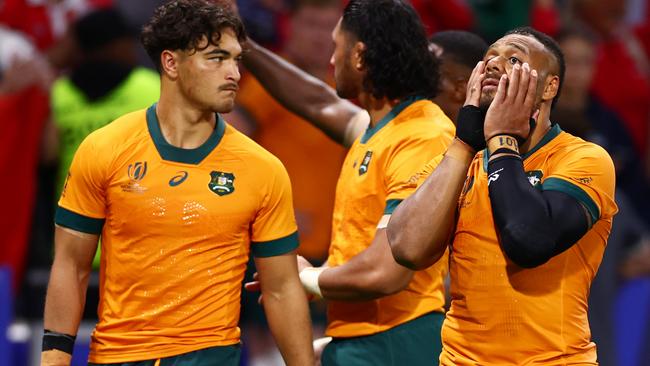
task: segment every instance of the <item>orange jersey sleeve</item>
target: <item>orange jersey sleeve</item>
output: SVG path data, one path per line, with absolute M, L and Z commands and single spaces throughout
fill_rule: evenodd
M 268 191 L 263 202 L 263 206 L 259 210 L 252 224 L 251 246 L 253 255 L 260 257 L 268 257 L 283 254 L 298 248 L 298 243 L 297 228 L 292 203 L 292 195 L 289 177 L 284 167 L 279 160 L 275 159 L 274 166 L 273 176 L 268 178 Z
M 75 230 L 88 233 L 97 234 L 101 232 L 106 214 L 106 169 L 109 164 L 107 160 L 108 154 L 102 151 L 95 134 L 91 134 L 82 142 L 74 156 L 59 202 L 59 208 L 56 215 L 56 223 Z

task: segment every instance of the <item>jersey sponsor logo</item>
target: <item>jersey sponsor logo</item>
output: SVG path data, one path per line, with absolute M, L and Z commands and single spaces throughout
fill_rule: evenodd
M 214 193 L 220 196 L 228 195 L 235 191 L 234 183 L 235 177 L 233 173 L 221 172 L 217 171 L 213 171 L 209 174 L 211 175 L 211 180 L 208 184 L 208 188 Z
M 175 187 L 181 184 L 187 179 L 188 175 L 189 175 L 187 171 L 179 171 L 176 175 L 169 180 L 169 184 L 171 187 Z
M 128 174 L 129 178 L 133 181 L 140 181 L 145 177 L 147 170 L 147 163 L 146 161 L 144 162 L 137 162 L 129 165 L 128 168 Z
M 129 178 L 129 182 L 121 185 L 123 192 L 143 193 L 148 188 L 141 186 L 139 182 L 144 178 L 147 172 L 147 162 L 146 161 L 142 162 L 136 162 L 129 165 L 127 169 L 127 174 Z
M 492 173 L 488 176 L 488 187 L 492 182 L 496 182 L 499 179 L 500 175 L 499 173 L 503 171 L 505 169 L 501 168 Z
M 369 151 L 366 152 L 358 171 L 360 176 L 364 174 L 368 171 L 372 156 L 373 152 L 369 150 Z
M 543 175 L 543 172 L 539 170 L 532 170 L 534 171 L 530 171 L 526 172 L 526 175 L 529 182 L 533 187 L 537 188 L 541 188 L 542 179 Z

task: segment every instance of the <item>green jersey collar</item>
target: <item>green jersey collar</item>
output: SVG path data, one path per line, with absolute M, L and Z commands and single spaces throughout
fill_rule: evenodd
M 208 139 L 200 146 L 194 149 L 186 149 L 177 147 L 172 145 L 167 142 L 162 134 L 156 112 L 156 103 L 147 110 L 146 115 L 148 129 L 156 148 L 163 160 L 195 165 L 200 163 L 204 159 L 215 149 L 221 140 L 224 134 L 226 123 L 220 115 L 216 114 L 217 119 L 215 129 Z
M 360 143 L 364 144 L 368 142 L 368 140 L 386 125 L 392 120 L 398 116 L 401 112 L 409 106 L 417 101 L 425 99 L 426 98 L 416 96 L 407 98 L 398 104 L 393 107 L 375 126 L 371 127 L 369 126 L 360 140 Z

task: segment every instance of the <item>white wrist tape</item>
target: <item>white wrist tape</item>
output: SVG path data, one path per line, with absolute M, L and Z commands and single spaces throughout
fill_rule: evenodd
M 318 283 L 319 278 L 320 274 L 327 268 L 318 268 L 310 267 L 304 269 L 299 273 L 299 277 L 302 284 L 305 290 L 309 293 L 318 297 L 319 298 L 323 298 L 322 293 Z

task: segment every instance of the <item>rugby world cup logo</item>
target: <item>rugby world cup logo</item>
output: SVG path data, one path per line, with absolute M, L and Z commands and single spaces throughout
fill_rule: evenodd
M 146 174 L 147 170 L 147 163 L 146 161 L 144 162 L 136 162 L 128 166 L 128 174 L 129 178 L 133 181 L 139 181 L 143 179 Z

